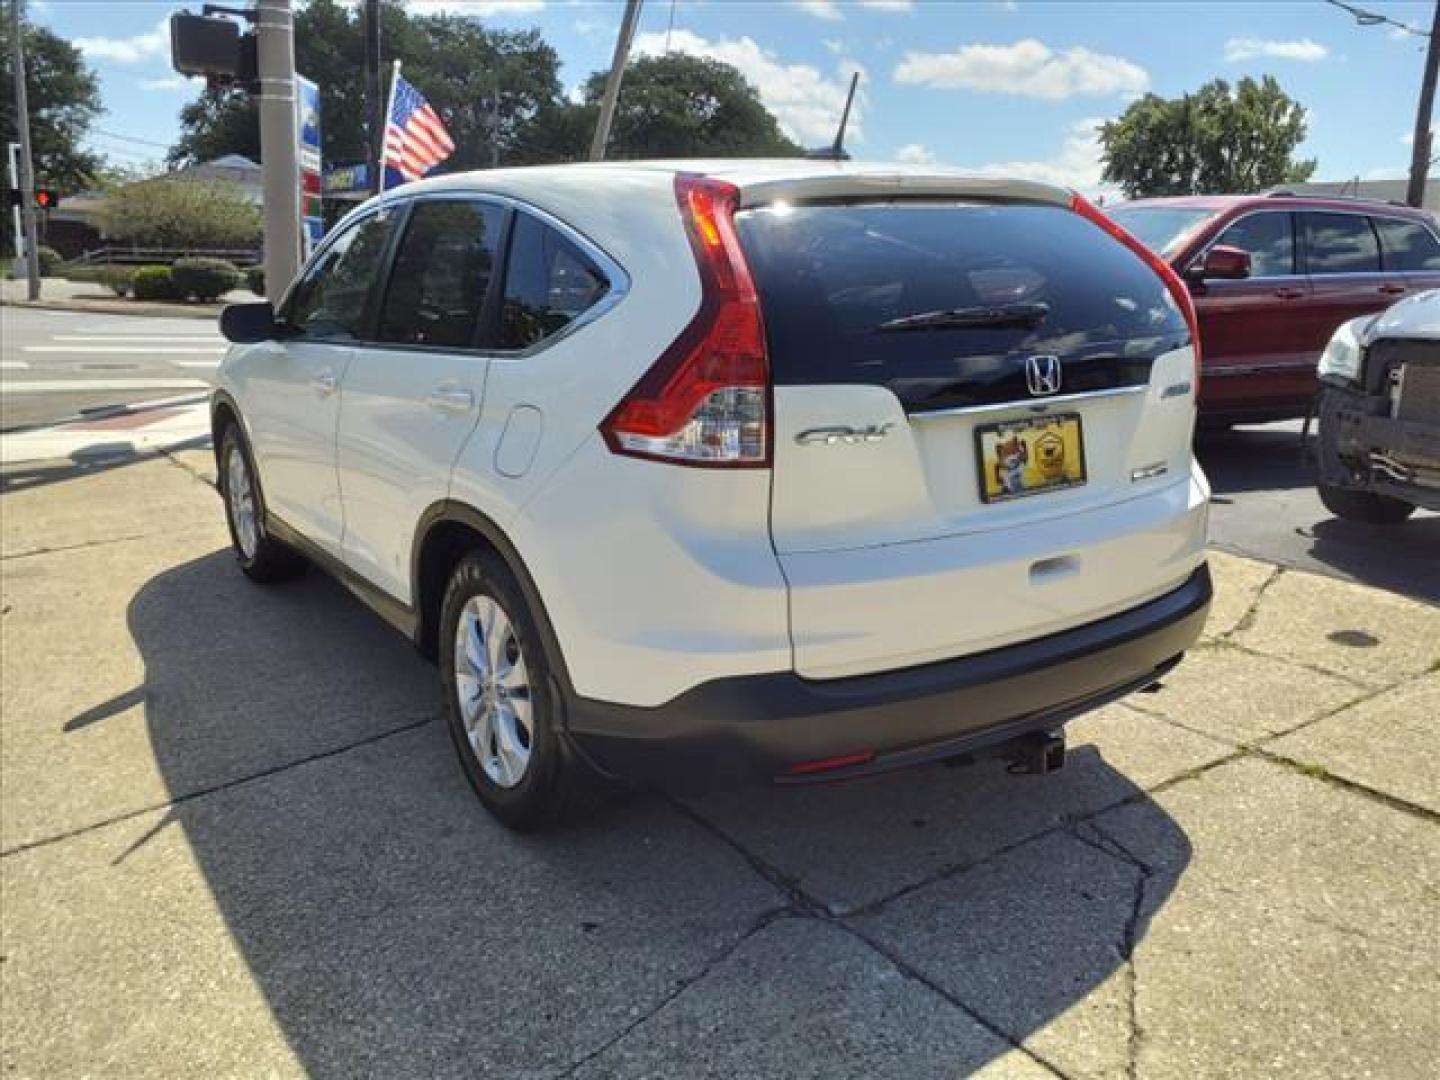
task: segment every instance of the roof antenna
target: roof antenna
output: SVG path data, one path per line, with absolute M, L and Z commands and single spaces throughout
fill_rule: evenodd
M 805 157 L 812 159 L 840 161 L 850 161 L 850 155 L 844 148 L 844 139 L 860 76 L 859 70 L 852 74 L 849 90 L 833 146 L 806 151 Z

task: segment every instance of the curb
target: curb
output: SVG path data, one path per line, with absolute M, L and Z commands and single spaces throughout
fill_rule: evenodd
M 0 306 L 31 309 L 145 317 L 177 317 L 216 322 L 225 305 L 187 305 L 140 302 L 119 299 L 112 301 L 101 299 L 94 300 L 66 299 L 28 301 L 7 299 L 0 300 Z

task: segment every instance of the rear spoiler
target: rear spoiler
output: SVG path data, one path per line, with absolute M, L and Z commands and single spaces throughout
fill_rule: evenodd
M 882 173 L 869 174 L 848 172 L 807 177 L 766 179 L 741 185 L 740 208 L 747 208 L 775 202 L 856 198 L 909 198 L 913 197 L 995 199 L 1070 207 L 1075 193 L 1068 189 L 1029 180 L 969 175 Z

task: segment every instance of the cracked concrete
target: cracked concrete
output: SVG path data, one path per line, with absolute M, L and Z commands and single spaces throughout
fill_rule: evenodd
M 1434 607 L 1221 554 L 1214 563 L 1219 591 L 1206 642 L 1163 686 L 1072 723 L 1068 768 L 1053 777 L 1012 777 L 995 765 L 926 768 L 839 787 L 739 791 L 696 798 L 617 792 L 565 832 L 533 838 L 505 834 L 476 806 L 451 758 L 432 671 L 405 643 L 320 574 L 275 590 L 243 582 L 227 555 L 208 450 L 185 450 L 109 467 L 26 470 L 0 502 L 0 647 L 0 1066 L 14 1076 L 178 1075 L 1195 1077 L 1253 1075 L 1429 1076 L 1440 986 L 1440 826 L 1433 791 L 1439 613 Z

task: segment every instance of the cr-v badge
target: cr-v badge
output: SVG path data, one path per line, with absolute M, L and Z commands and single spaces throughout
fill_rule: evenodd
M 853 444 L 875 442 L 886 437 L 895 424 L 888 422 L 880 425 L 871 425 L 864 427 L 837 426 L 808 429 L 798 434 L 795 441 L 802 445 L 832 445 L 840 443 Z
M 1033 355 L 1026 358 L 1025 366 L 1027 385 L 1032 396 L 1052 395 L 1060 390 L 1062 378 L 1062 370 L 1060 358 L 1055 355 Z

